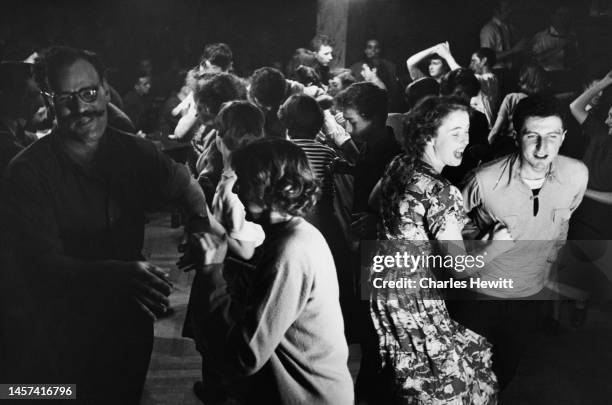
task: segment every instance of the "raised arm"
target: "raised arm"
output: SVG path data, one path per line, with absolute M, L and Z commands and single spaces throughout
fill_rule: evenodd
M 451 70 L 455 70 L 461 68 L 461 67 L 456 61 L 451 53 L 450 48 L 449 41 L 437 45 L 436 51 L 438 55 L 445 59 L 449 66 Z
M 423 60 L 437 52 L 438 44 L 426 49 L 419 52 L 411 56 L 407 60 L 407 66 L 410 76 L 412 80 L 416 80 L 423 77 L 427 77 L 427 75 L 420 70 L 417 66 Z
M 582 124 L 588 116 L 588 113 L 585 109 L 589 103 L 599 92 L 603 90 L 611 84 L 612 84 L 612 70 L 605 77 L 595 83 L 587 89 L 577 98 L 570 104 L 570 111 L 579 124 Z

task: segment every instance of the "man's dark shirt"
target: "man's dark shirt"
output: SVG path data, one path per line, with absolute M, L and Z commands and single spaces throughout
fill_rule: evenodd
M 400 153 L 401 149 L 394 136 L 393 131 L 390 127 L 386 127 L 382 130 L 370 130 L 361 138 L 365 141 L 359 145 L 360 153 L 355 166 L 354 177 L 354 186 L 353 213 L 369 211 L 368 205 L 368 201 L 371 191 L 382 176 L 387 165 L 391 161 L 393 157 Z
M 154 130 L 157 124 L 153 109 L 153 98 L 149 95 L 139 95 L 136 91 L 132 90 L 125 95 L 123 99 L 124 106 L 123 110 L 129 117 L 135 126 L 137 130 L 141 130 L 148 133 Z
M 62 280 L 57 273 L 50 271 L 51 264 L 64 257 L 88 261 L 101 260 L 141 260 L 144 234 L 144 212 L 155 204 L 164 201 L 177 201 L 183 194 L 190 181 L 189 171 L 164 156 L 151 142 L 108 128 L 101 140 L 92 165 L 88 167 L 81 166 L 67 154 L 57 133 L 51 134 L 35 143 L 10 163 L 4 182 L 3 202 L 9 213 L 8 223 L 16 243 L 16 250 L 23 266 L 28 269 L 38 285 L 49 292 L 54 292 L 50 285 L 57 286 L 63 291 L 75 291 L 79 280 Z

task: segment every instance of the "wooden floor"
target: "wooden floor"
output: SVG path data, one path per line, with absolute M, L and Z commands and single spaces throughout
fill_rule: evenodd
M 562 327 L 560 331 L 535 336 L 522 361 L 518 374 L 502 397 L 501 404 L 536 405 L 553 404 L 557 405 L 612 404 L 612 365 L 612 307 L 609 303 L 592 306 L 585 325 L 577 329 L 567 326 L 567 316 L 562 316 Z M 201 378 L 201 360 L 191 340 L 181 338 L 181 332 L 192 278 L 194 274 L 183 273 L 177 270 L 175 264 L 179 253 L 175 250 L 183 230 L 170 228 L 170 214 L 156 214 L 151 216 L 147 229 L 144 253 L 149 260 L 160 266 L 170 270 L 175 289 L 171 297 L 171 304 L 175 311 L 171 316 L 157 321 L 155 327 L 155 343 L 142 403 L 144 405 L 194 405 L 201 404 L 192 391 L 192 384 Z M 350 345 L 349 368 L 354 379 L 358 371 L 360 354 L 358 345 Z M 562 308 L 562 315 L 566 314 L 565 308 Z

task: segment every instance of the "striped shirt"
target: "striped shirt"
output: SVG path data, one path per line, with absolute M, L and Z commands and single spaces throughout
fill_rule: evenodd
M 329 167 L 334 158 L 338 157 L 337 153 L 331 148 L 320 143 L 313 139 L 292 139 L 292 141 L 300 147 L 305 153 L 317 180 L 319 180 L 322 193 L 321 199 L 333 199 L 334 193 L 333 174 Z

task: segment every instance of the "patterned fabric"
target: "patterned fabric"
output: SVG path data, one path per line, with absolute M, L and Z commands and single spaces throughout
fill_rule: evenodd
M 378 336 L 383 367 L 391 371 L 395 401 L 402 404 L 496 404 L 497 381 L 491 369 L 491 354 L 490 345 L 483 337 L 464 327 L 450 318 L 444 301 L 436 289 L 405 289 L 386 288 L 373 290 L 371 298 L 371 313 Z M 434 238 L 453 222 L 462 228 L 466 222 L 461 193 L 445 179 L 435 173 L 431 167 L 421 162 L 411 165 L 405 155 L 400 155 L 390 163 L 382 180 L 382 239 L 411 241 L 407 248 L 413 255 L 434 253 L 434 246 L 427 241 Z M 387 281 L 409 279 L 418 281 L 422 278 L 435 278 L 428 267 L 415 268 L 386 268 L 375 275 Z M 396 252 L 398 244 L 390 244 Z

